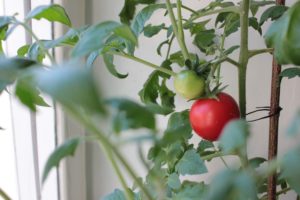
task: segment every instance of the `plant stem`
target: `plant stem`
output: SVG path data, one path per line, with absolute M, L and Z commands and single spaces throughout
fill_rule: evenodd
M 219 9 L 206 11 L 197 11 L 197 15 L 192 16 L 188 21 L 191 22 L 197 19 L 202 17 L 211 15 L 221 13 L 227 12 L 231 12 L 240 13 L 239 7 L 237 6 L 229 6 L 231 7 L 227 7 Z
M 168 47 L 166 57 L 167 60 L 169 58 L 172 45 L 172 44 L 174 40 L 175 36 L 174 33 L 171 37 L 170 41 L 169 39 Z
M 223 56 L 223 52 L 225 41 L 225 32 L 226 26 L 225 24 L 223 35 L 222 33 L 221 41 L 220 50 L 220 55 L 218 56 L 222 57 Z M 220 82 L 221 70 L 221 64 L 222 63 L 218 64 L 217 69 L 217 84 L 218 86 Z
M 241 2 L 240 11 L 240 24 L 241 30 L 240 47 L 239 64 L 240 64 L 238 72 L 239 76 L 239 103 L 241 115 L 242 116 L 240 117 L 245 119 L 246 115 L 246 73 L 249 56 L 248 53 L 248 31 L 249 21 L 248 16 L 249 18 L 249 12 L 250 0 L 244 0 Z
M 65 106 L 65 109 L 75 118 L 80 122 L 90 131 L 97 137 L 99 141 L 103 146 L 103 148 L 105 148 L 114 153 L 116 157 L 117 157 L 129 174 L 137 184 L 143 192 L 147 198 L 149 200 L 154 200 L 151 194 L 138 177 L 135 173 L 131 167 L 122 155 L 118 150 L 97 127 L 94 123 L 91 122 L 91 119 L 87 119 L 82 113 L 70 107 Z
M 177 25 L 175 17 L 170 0 L 166 0 L 166 4 L 170 19 L 172 24 L 173 30 L 174 33 L 180 47 L 183 55 L 185 59 L 186 60 L 190 59 L 190 56 L 188 52 L 187 48 L 185 44 L 182 25 L 181 7 L 181 0 L 177 0 L 178 21 L 178 25 Z
M 0 197 L 1 197 L 5 200 L 11 200 L 11 199 L 0 187 Z
M 160 67 L 152 63 L 142 59 L 125 53 L 115 52 L 108 52 L 114 55 L 117 55 L 140 63 L 155 69 L 156 70 L 157 70 L 164 73 L 169 75 L 172 76 L 176 76 L 176 73 L 168 69 Z
M 124 178 L 121 171 L 116 162 L 114 158 L 114 156 L 109 148 L 110 147 L 103 147 L 103 149 L 106 153 L 107 158 L 108 158 L 112 165 L 118 177 L 125 192 L 126 196 L 127 199 L 129 200 L 133 200 L 134 198 L 132 194 L 129 190 L 129 187 L 128 187 Z M 99 144 L 101 148 L 101 141 L 99 141 Z
M 196 11 L 192 9 L 187 6 L 183 5 L 181 5 L 183 9 L 184 9 L 193 13 L 194 14 L 198 14 L 197 11 Z
M 203 161 L 204 160 L 210 160 L 217 157 L 231 155 L 229 154 L 225 154 L 221 151 L 217 151 L 219 152 L 216 152 L 212 154 L 205 156 L 201 157 Z
M 17 23 L 24 27 L 24 28 L 36 41 L 39 46 L 42 50 L 47 56 L 50 60 L 52 64 L 55 64 L 56 63 L 55 60 L 52 55 L 48 52 L 48 50 L 40 40 L 37 36 L 27 24 L 22 22 L 17 21 Z
M 273 53 L 274 49 L 272 48 L 267 48 L 265 49 L 261 49 L 253 50 L 249 50 L 249 58 L 250 58 L 256 55 L 266 53 Z

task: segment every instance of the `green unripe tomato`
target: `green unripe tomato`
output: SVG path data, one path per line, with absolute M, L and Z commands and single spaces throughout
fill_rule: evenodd
M 197 75 L 194 71 L 190 70 L 184 70 L 177 74 L 174 79 L 174 85 L 176 92 L 182 96 L 187 99 L 193 99 L 198 97 L 204 94 L 205 88 L 205 80 Z

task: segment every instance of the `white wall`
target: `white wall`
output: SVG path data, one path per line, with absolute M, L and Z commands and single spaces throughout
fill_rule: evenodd
M 116 63 L 120 72 L 129 73 L 129 77 L 124 80 L 119 80 L 111 76 L 105 68 L 102 62 L 98 63 L 97 70 L 102 90 L 106 97 L 124 96 L 139 100 L 137 93 L 141 88 L 151 71 L 146 66 L 122 59 L 117 59 Z M 250 65 L 248 69 L 247 86 L 247 98 L 248 102 L 247 107 L 248 111 L 255 110 L 255 106 L 265 106 L 269 105 L 270 93 L 271 67 L 271 56 L 267 55 L 260 55 L 250 61 Z M 106 162 L 98 147 L 93 147 L 89 146 L 87 149 L 87 168 L 88 200 L 94 200 L 99 199 L 99 197 L 110 192 L 120 184 L 117 180 L 111 169 L 110 164 Z M 300 79 L 288 80 L 284 79 L 282 86 L 281 103 L 283 110 L 281 114 L 279 144 L 279 148 L 280 154 L 286 150 L 292 142 L 285 137 L 285 131 L 288 124 L 298 108 L 300 108 L 300 92 L 295 89 L 300 86 Z M 100 21 L 113 19 L 118 21 L 118 14 L 122 7 L 123 1 L 117 0 L 86 0 L 86 15 L 88 23 L 96 23 Z M 258 122 L 252 123 L 252 128 L 253 132 L 248 146 L 250 157 L 259 156 L 267 157 L 268 125 L 268 120 L 263 120 Z M 158 65 L 163 59 L 156 55 L 156 48 L 158 43 L 163 40 L 165 34 L 161 34 L 153 39 L 149 39 L 142 37 L 139 40 L 139 48 L 135 54 L 144 59 L 152 61 Z M 237 78 L 237 73 L 236 68 L 225 63 L 222 68 L 223 83 L 231 85 L 225 90 L 237 99 L 238 97 Z M 144 174 L 145 172 L 134 156 L 136 150 L 135 146 L 125 147 L 123 152 L 132 165 L 136 167 L 137 173 Z M 251 49 L 264 48 L 264 42 L 256 32 L 250 29 L 250 43 L 249 45 Z M 177 96 L 176 101 L 179 111 L 187 108 L 192 104 L 186 102 L 181 98 Z M 235 34 L 226 41 L 226 47 L 234 46 L 239 40 L 239 35 Z M 201 6 L 202 1 L 184 1 L 184 3 L 190 5 L 194 8 Z M 221 162 L 217 161 L 209 164 L 208 168 L 216 170 L 222 166 Z M 162 19 L 162 15 L 158 15 L 152 19 L 153 24 L 160 24 Z M 159 127 L 166 128 L 166 119 L 161 118 L 158 122 Z M 188 46 L 195 51 L 197 50 L 191 45 L 191 41 L 188 39 Z M 293 195 L 285 197 L 290 200 Z M 199 141 L 199 138 L 195 137 L 194 141 Z M 200 176 L 199 178 L 203 178 L 206 176 Z M 250 118 L 256 118 L 254 115 Z M 265 30 L 268 25 L 263 29 Z M 178 49 L 177 46 L 174 50 Z

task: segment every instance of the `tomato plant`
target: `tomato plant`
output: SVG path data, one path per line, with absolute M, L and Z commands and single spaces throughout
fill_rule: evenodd
M 225 125 L 230 121 L 234 119 L 238 119 L 240 116 L 240 114 L 238 106 L 234 99 L 229 95 L 225 93 L 220 93 L 217 95 L 217 99 L 210 99 L 206 98 L 204 99 L 200 99 L 194 102 L 191 108 L 190 113 L 190 119 L 191 125 L 195 132 L 201 137 L 206 140 L 213 141 L 217 140 L 220 136 Z
M 174 79 L 174 85 L 176 92 L 188 100 L 197 98 L 204 94 L 205 90 L 205 80 L 197 75 L 194 71 L 189 70 L 185 70 L 177 74 Z
M 105 153 L 121 183 L 122 189 L 118 189 L 103 198 L 107 200 L 116 199 L 120 200 L 133 199 L 154 200 L 158 199 L 223 200 L 267 199 L 272 200 L 291 190 L 300 195 L 299 173 L 300 159 L 300 143 L 282 156 L 270 156 L 268 161 L 263 157 L 248 158 L 247 143 L 250 131 L 246 116 L 246 78 L 250 59 L 259 54 L 273 54 L 277 63 L 296 65 L 285 69 L 281 74 L 279 69 L 273 78 L 277 95 L 272 94 L 272 99 L 279 100 L 278 89 L 284 77 L 292 78 L 300 76 L 299 64 L 300 28 L 299 17 L 300 9 L 299 2 L 289 7 L 270 1 L 243 0 L 235 2 L 216 0 L 198 8 L 190 8 L 182 0 L 158 2 L 154 0 L 126 0 L 120 14 L 120 21 L 106 21 L 78 28 L 74 28 L 68 15 L 62 6 L 54 4 L 38 7 L 29 12 L 24 19 L 19 19 L 17 15 L 0 17 L 0 93 L 11 90 L 10 94 L 16 97 L 33 112 L 37 112 L 39 106 L 47 106 L 40 93 L 49 95 L 71 116 L 84 126 L 89 134 L 68 140 L 56 148 L 47 161 L 43 175 L 43 182 L 53 168 L 57 167 L 62 159 L 73 155 L 80 144 L 91 140 L 97 143 Z M 138 74 L 122 74 L 117 70 L 115 61 L 119 56 L 128 59 L 153 70 L 139 91 L 140 103 L 126 98 L 105 98 L 99 91 L 93 68 L 99 67 L 95 61 L 101 55 L 107 69 L 115 78 L 124 79 Z M 140 160 L 147 170 L 147 176 L 141 178 L 131 166 L 136 163 L 129 163 L 118 148 L 122 144 L 130 142 L 139 146 L 148 141 L 152 144 L 146 156 L 139 147 Z M 63 24 L 68 28 L 68 32 L 57 38 L 46 40 L 37 36 L 30 26 L 32 20 L 42 19 Z M 8 57 L 2 45 L 17 27 L 21 27 L 35 39 L 34 43 L 21 45 L 14 57 Z M 156 52 L 159 59 L 146 60 L 135 53 L 136 48 L 146 48 L 138 45 L 138 38 L 143 34 L 147 39 L 162 33 L 166 38 L 158 44 Z M 226 87 L 223 83 L 221 71 L 225 61 L 237 69 L 237 76 L 239 92 L 238 105 L 230 95 L 224 92 Z M 181 178 L 187 175 L 200 175 L 208 172 L 207 163 L 218 158 L 222 159 L 225 167 L 208 183 L 201 175 L 198 179 Z M 250 49 L 248 35 L 250 27 L 265 38 L 266 47 L 261 49 Z M 59 62 L 50 52 L 57 47 L 71 49 L 71 56 L 68 62 Z M 176 92 L 189 100 L 195 100 L 192 107 L 179 110 L 175 100 Z M 296 138 L 299 133 L 299 124 L 300 114 L 298 113 L 288 132 L 290 136 Z M 110 119 L 112 133 L 107 133 L 97 123 L 104 118 Z M 160 24 L 151 24 L 151 16 L 161 14 L 161 10 L 167 22 Z M 126 134 L 119 137 L 124 131 L 140 129 L 145 135 L 128 138 Z M 157 126 L 156 118 L 159 114 L 166 118 L 168 122 L 163 130 Z M 279 107 L 272 104 L 269 117 L 276 117 L 278 126 Z M 240 162 L 233 167 L 228 163 L 227 156 L 236 157 Z M 203 138 L 195 143 L 191 141 L 193 130 Z M 233 34 L 239 34 L 239 42 L 226 39 Z M 132 188 L 125 176 L 125 172 L 134 184 Z M 7 195 L 0 189 L 0 195 L 7 199 Z M 264 27 L 267 21 L 272 21 L 270 27 Z M 175 93 L 169 86 L 174 81 Z M 46 64 L 45 57 L 50 60 L 52 64 Z M 234 56 L 238 50 L 238 59 Z M 253 112 L 269 109 L 268 107 Z M 224 42 L 230 42 L 229 46 Z

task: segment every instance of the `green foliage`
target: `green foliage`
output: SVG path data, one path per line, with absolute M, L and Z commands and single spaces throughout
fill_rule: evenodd
M 166 8 L 165 4 L 152 4 L 148 6 L 147 6 L 140 11 L 133 20 L 131 25 L 132 29 L 136 35 L 136 36 L 140 36 L 139 35 L 144 29 L 145 24 L 150 18 L 155 11 L 159 9 Z
M 122 23 L 129 24 L 130 22 L 133 18 L 135 13 L 136 7 L 137 5 L 142 4 L 150 4 L 155 3 L 156 0 L 124 0 L 124 5 L 119 15 L 120 19 Z
M 288 9 L 288 7 L 281 5 L 278 5 L 270 7 L 269 8 L 265 10 L 263 14 L 261 16 L 260 21 L 260 25 L 264 24 L 268 19 L 271 19 L 272 21 L 277 19 L 282 16 L 284 12 Z
M 31 19 L 36 19 L 40 20 L 41 19 L 45 19 L 51 22 L 59 22 L 66 25 L 71 27 L 72 25 L 70 20 L 65 10 L 62 6 L 55 4 L 51 4 L 53 5 L 43 6 L 39 6 L 34 9 L 31 12 L 30 11 L 26 17 L 26 19 L 27 21 Z
M 115 189 L 112 193 L 104 197 L 103 200 L 126 200 L 126 196 L 125 196 L 124 192 L 118 189 Z
M 166 77 L 159 72 L 158 71 L 154 71 L 149 77 L 148 79 L 143 86 L 143 88 L 139 93 L 140 98 L 142 102 L 146 104 L 148 108 L 154 112 L 154 113 L 166 115 L 172 112 L 175 106 L 174 103 L 174 99 L 175 93 L 168 89 L 166 85 Z M 160 100 L 160 103 L 157 101 Z
M 162 144 L 165 146 L 169 144 L 171 144 L 177 141 L 185 141 L 191 138 L 192 136 L 192 130 L 191 126 L 189 122 L 189 113 L 186 109 L 186 111 L 178 112 L 172 114 L 169 119 L 167 128 L 164 133 L 162 140 Z
M 293 67 L 295 68 L 289 68 L 282 71 L 281 74 L 282 77 L 286 77 L 290 79 L 298 76 L 299 78 L 300 76 L 300 68 L 299 68 Z
M 99 92 L 95 85 L 92 74 L 89 70 L 83 68 L 74 61 L 73 62 L 67 63 L 62 67 L 58 66 L 51 70 L 40 69 L 33 72 L 34 79 L 37 85 L 40 90 L 46 93 L 56 100 L 62 104 L 67 108 L 76 109 L 80 108 L 89 113 L 98 114 L 103 114 L 105 111 Z
M 127 25 L 123 25 L 113 21 L 106 21 L 90 27 L 85 31 L 81 34 L 79 42 L 77 43 L 72 52 L 73 57 L 74 56 L 83 56 L 91 53 L 98 50 L 102 50 L 104 47 L 105 43 L 105 39 L 106 39 L 113 34 L 128 41 L 129 42 L 131 42 L 134 46 L 137 45 L 137 41 L 136 37 L 131 30 Z
M 26 68 L 27 69 L 33 66 L 36 62 L 32 60 L 20 58 L 11 58 L 9 59 L 0 57 L 0 92 L 5 89 L 8 85 L 12 84 L 16 79 L 26 72 Z
M 155 129 L 155 119 L 153 113 L 152 113 L 146 108 L 130 100 L 126 99 L 111 99 L 106 102 L 117 111 L 113 119 L 113 130 L 117 133 L 121 132 L 122 131 L 130 129 L 147 128 L 153 130 Z
M 300 48 L 299 50 L 300 44 L 299 36 L 300 28 L 299 22 L 300 18 L 300 2 L 296 2 L 293 6 L 286 11 L 279 19 L 272 24 L 265 35 L 265 42 L 268 47 L 274 48 L 274 55 L 279 64 L 291 64 L 300 65 Z
M 110 73 L 118 78 L 125 78 L 129 75 L 127 74 L 121 74 L 117 72 L 116 67 L 113 63 L 114 59 L 114 56 L 109 54 L 105 54 L 103 55 L 103 59 L 104 61 L 106 66 Z
M 40 95 L 40 93 L 38 89 L 37 89 L 35 85 L 33 85 L 34 81 L 33 81 L 31 76 L 26 76 L 19 79 L 18 80 L 16 84 L 15 92 L 16 96 L 20 99 L 20 101 L 28 107 L 33 111 L 36 111 L 36 105 L 41 106 L 49 106 Z
M 295 116 L 291 123 L 290 124 L 287 131 L 288 135 L 293 136 L 294 136 L 300 133 L 300 112 L 298 111 Z
M 173 8 L 175 16 L 173 23 L 163 20 L 154 24 L 150 19 L 158 11 L 166 11 L 166 2 L 158 3 L 154 0 L 125 0 L 120 16 L 121 23 L 113 21 L 100 22 L 94 25 L 70 28 L 63 36 L 50 40 L 38 40 L 30 44 L 25 44 L 17 50 L 18 57 L 10 58 L 0 57 L 0 94 L 9 86 L 13 88 L 12 93 L 26 106 L 33 111 L 38 111 L 37 106 L 48 106 L 42 97 L 45 93 L 62 105 L 65 110 L 85 126 L 90 135 L 89 139 L 97 141 L 108 152 L 107 157 L 123 165 L 122 172 L 126 170 L 134 182 L 134 186 L 130 188 L 123 183 L 123 190 L 117 189 L 102 199 L 107 200 L 125 200 L 129 194 L 135 200 L 147 199 L 186 200 L 225 200 L 264 199 L 267 195 L 267 176 L 280 170 L 277 186 L 283 190 L 291 189 L 300 194 L 299 175 L 300 158 L 299 143 L 293 150 L 271 162 L 262 157 L 247 158 L 247 140 L 249 136 L 249 124 L 244 120 L 236 120 L 227 124 L 218 142 L 214 143 L 202 139 L 198 144 L 191 140 L 193 134 L 189 119 L 189 110 L 178 111 L 176 108 L 175 93 L 168 87 L 176 74 L 177 66 L 182 70 L 192 70 L 205 80 L 205 97 L 212 96 L 222 90 L 220 68 L 225 61 L 239 67 L 239 74 L 243 68 L 243 63 L 250 59 L 243 60 L 243 56 L 249 56 L 249 50 L 244 43 L 234 43 L 228 48 L 226 43 L 227 37 L 239 30 L 246 31 L 251 27 L 262 35 L 262 27 L 269 19 L 274 21 L 265 36 L 267 46 L 274 49 L 274 54 L 279 63 L 300 65 L 299 40 L 300 2 L 295 3 L 292 7 L 274 5 L 274 1 L 262 1 L 250 0 L 250 16 L 244 16 L 240 6 L 245 4 L 216 0 L 197 10 L 181 5 L 179 0 L 176 4 L 169 4 L 168 8 Z M 114 62 L 115 56 L 121 56 L 139 62 L 155 69 L 149 76 L 139 92 L 142 105 L 126 98 L 114 98 L 104 101 L 95 82 L 92 69 L 95 61 L 101 55 L 108 70 L 116 78 L 125 78 L 129 75 L 119 73 Z M 71 22 L 64 8 L 56 4 L 36 7 L 26 17 L 25 21 L 18 21 L 17 16 L 9 17 L 0 17 L 0 55 L 4 54 L 2 43 L 20 24 L 31 33 L 29 23 L 31 19 L 45 19 L 51 22 L 59 22 L 71 27 Z M 139 155 L 148 172 L 145 178 L 139 178 L 118 150 L 118 145 L 131 142 L 141 143 L 145 141 L 152 143 L 146 159 L 140 147 Z M 157 55 L 165 57 L 154 62 L 145 60 L 134 55 L 135 48 L 138 47 L 138 37 L 142 34 L 150 39 L 161 32 L 167 35 L 157 46 Z M 52 153 L 47 161 L 43 175 L 44 182 L 51 170 L 59 165 L 60 161 L 69 156 L 73 156 L 82 138 L 74 138 L 65 142 Z M 54 62 L 47 66 L 43 64 L 46 55 L 52 60 L 47 51 L 57 47 L 70 47 L 73 59 L 86 57 L 86 65 L 76 60 L 56 65 Z M 221 170 L 216 175 L 212 174 L 212 181 L 204 184 L 202 176 L 195 182 L 190 181 L 188 175 L 197 175 L 207 173 L 206 163 L 220 157 L 229 169 Z M 108 110 L 111 115 L 112 133 L 108 135 L 103 133 L 96 123 Z M 293 78 L 300 76 L 299 67 L 290 67 L 281 72 L 281 77 Z M 287 132 L 292 136 L 298 136 L 300 128 L 298 112 Z M 164 115 L 169 120 L 165 130 L 161 130 L 156 127 L 156 114 Z M 126 134 L 119 137 L 122 131 L 140 129 L 149 133 L 128 138 Z M 226 156 L 238 157 L 242 163 L 235 166 L 226 164 L 229 160 L 221 158 Z M 242 53 L 241 59 L 237 61 L 229 57 L 237 48 Z M 182 48 L 191 41 L 201 52 Z M 174 11 L 182 7 L 185 16 L 180 16 L 180 12 Z M 242 19 L 249 22 L 249 27 L 243 27 Z M 171 14 L 169 9 L 161 18 Z M 176 41 L 180 44 L 180 50 L 175 47 Z M 259 19 L 256 13 L 263 13 Z M 264 6 L 268 8 L 259 12 Z M 118 173 L 122 180 L 123 174 Z
M 48 176 L 50 172 L 54 167 L 58 167 L 61 160 L 69 156 L 74 156 L 76 150 L 81 140 L 80 138 L 74 138 L 66 141 L 61 145 L 55 149 L 49 157 L 46 164 L 43 172 L 42 181 L 44 182 Z
M 282 171 L 280 177 L 286 179 L 287 181 L 287 182 L 293 190 L 299 194 L 300 194 L 300 185 L 299 181 L 300 177 L 300 173 L 299 169 L 300 163 L 300 151 L 299 147 L 289 152 L 283 157 L 282 164 Z
M 202 174 L 207 172 L 207 169 L 203 161 L 200 156 L 196 151 L 192 149 L 185 152 L 183 156 L 176 165 L 176 170 L 179 174 L 184 175 L 189 175 Z
M 239 173 L 236 171 L 229 170 L 225 170 L 216 175 L 212 181 L 211 184 L 212 187 L 209 188 L 209 192 L 207 194 L 204 199 L 209 200 L 220 200 L 218 199 L 228 200 L 237 199 L 235 200 L 254 199 L 258 199 L 256 195 L 257 194 L 256 189 L 255 182 L 252 177 L 250 173 L 246 171 Z
M 239 152 L 241 148 L 245 147 L 249 133 L 249 128 L 247 123 L 243 120 L 234 120 L 236 121 L 231 121 L 224 129 L 220 139 L 221 146 L 225 153 L 238 152 Z

